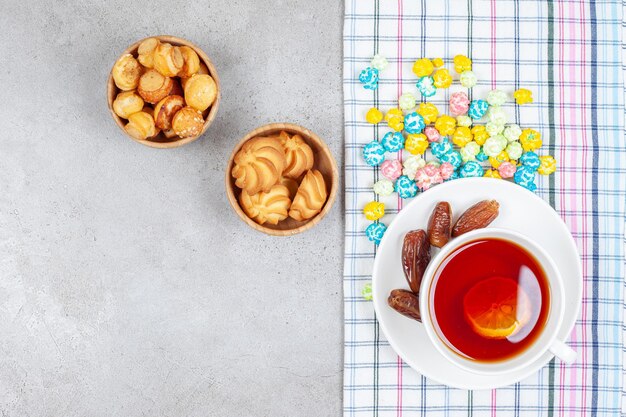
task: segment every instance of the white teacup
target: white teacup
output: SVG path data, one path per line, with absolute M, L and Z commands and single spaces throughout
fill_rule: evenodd
M 494 228 L 486 228 L 473 231 L 453 239 L 447 244 L 434 256 L 425 272 L 421 283 L 419 295 L 421 318 L 429 338 L 434 345 L 443 356 L 459 367 L 478 374 L 496 374 L 515 371 L 523 368 L 533 363 L 548 351 L 566 363 L 573 363 L 577 354 L 561 340 L 557 340 L 556 335 L 563 321 L 565 308 L 563 281 L 558 269 L 549 255 L 538 244 L 521 234 L 510 230 Z M 550 309 L 544 326 L 537 338 L 523 351 L 511 358 L 493 362 L 479 362 L 463 356 L 456 352 L 445 342 L 446 338 L 437 325 L 433 304 L 435 282 L 433 282 L 444 260 L 458 248 L 468 243 L 483 238 L 501 239 L 514 243 L 523 248 L 532 255 L 543 269 L 549 286 L 550 300 Z

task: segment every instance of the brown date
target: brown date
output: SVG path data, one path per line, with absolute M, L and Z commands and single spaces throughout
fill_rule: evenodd
M 420 288 L 421 280 L 431 258 L 430 253 L 430 245 L 427 233 L 423 230 L 419 229 L 408 232 L 404 238 L 402 252 L 402 265 L 405 276 L 410 288 L 413 292 L 418 293 Z
M 398 312 L 408 317 L 421 322 L 421 316 L 419 308 L 419 299 L 417 295 L 410 291 L 402 289 L 393 289 L 388 298 L 388 305 Z
M 440 248 L 444 246 L 449 241 L 451 233 L 451 229 L 452 213 L 450 204 L 447 202 L 439 202 L 435 207 L 430 217 L 428 224 L 428 232 L 429 240 L 431 245 Z
M 477 203 L 465 211 L 460 217 L 455 224 L 452 231 L 452 236 L 456 237 L 473 230 L 483 228 L 487 226 L 496 219 L 499 213 L 499 203 L 495 200 L 484 200 Z

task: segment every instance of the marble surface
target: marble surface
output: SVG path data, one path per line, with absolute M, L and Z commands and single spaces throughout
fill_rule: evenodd
M 343 6 L 341 1 L 117 1 L 20 2 L 0 0 L 0 42 L 4 58 L 0 73 L 0 98 L 4 104 L 0 123 L 0 416 L 336 416 L 342 413 L 342 338 L 343 196 L 341 191 L 331 212 L 315 229 L 291 238 L 268 237 L 251 229 L 234 214 L 226 199 L 223 182 L 224 169 L 233 145 L 247 132 L 267 122 L 289 121 L 307 126 L 327 141 L 342 172 L 341 33 Z M 212 57 L 221 78 L 223 100 L 216 121 L 202 139 L 176 150 L 157 150 L 139 145 L 122 135 L 108 113 L 105 90 L 108 71 L 119 54 L 132 42 L 153 34 L 171 34 L 192 40 Z

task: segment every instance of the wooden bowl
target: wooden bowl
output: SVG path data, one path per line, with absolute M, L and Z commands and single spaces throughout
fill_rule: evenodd
M 257 128 L 246 135 L 235 147 L 228 162 L 225 175 L 225 183 L 228 199 L 232 207 L 241 219 L 252 228 L 267 234 L 277 236 L 291 236 L 305 231 L 316 225 L 330 210 L 335 200 L 338 187 L 338 171 L 336 163 L 327 145 L 315 134 L 309 130 L 298 125 L 286 123 L 274 123 Z M 299 134 L 313 150 L 315 160 L 313 168 L 320 171 L 324 178 L 326 185 L 329 190 L 327 199 L 321 211 L 314 217 L 306 221 L 297 221 L 289 217 L 276 225 L 268 224 L 260 225 L 246 215 L 239 204 L 239 197 L 241 190 L 235 184 L 235 180 L 231 174 L 233 168 L 235 155 L 247 140 L 259 136 L 278 135 L 282 130 L 292 134 Z
M 203 114 L 205 121 L 201 133 L 197 136 L 185 138 L 168 138 L 161 132 L 155 137 L 145 140 L 139 140 L 127 134 L 124 128 L 127 121 L 119 117 L 113 110 L 113 102 L 120 91 L 115 84 L 111 72 L 109 75 L 107 83 L 107 97 L 109 109 L 114 120 L 127 137 L 144 145 L 156 148 L 175 148 L 192 142 L 196 140 L 203 134 L 204 134 L 215 118 L 218 110 L 221 97 L 221 91 L 220 84 L 217 72 L 213 64 L 205 52 L 195 45 L 187 40 L 172 36 L 166 35 L 152 36 L 162 42 L 167 42 L 175 46 L 187 46 L 193 49 L 198 55 L 200 59 L 207 67 L 210 75 L 215 81 L 217 88 L 217 95 L 213 103 Z M 127 54 L 137 57 L 137 51 L 139 46 L 146 38 L 138 41 L 126 49 L 120 56 Z

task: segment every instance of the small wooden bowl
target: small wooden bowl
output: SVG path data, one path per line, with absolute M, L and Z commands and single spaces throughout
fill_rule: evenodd
M 225 183 L 228 199 L 232 207 L 241 219 L 252 228 L 267 234 L 277 236 L 291 236 L 305 231 L 316 225 L 330 210 L 335 200 L 338 187 L 338 171 L 336 163 L 327 145 L 315 134 L 309 130 L 298 125 L 286 123 L 274 123 L 257 128 L 246 135 L 234 148 L 228 163 L 225 175 Z M 239 197 L 241 190 L 235 184 L 235 180 L 231 174 L 234 163 L 234 157 L 246 141 L 258 136 L 266 136 L 279 133 L 285 131 L 291 134 L 299 134 L 313 150 L 315 160 L 314 167 L 323 175 L 326 185 L 329 189 L 328 197 L 321 211 L 314 217 L 306 221 L 297 221 L 289 217 L 276 225 L 268 224 L 260 225 L 246 215 L 239 204 Z
M 210 75 L 215 81 L 217 88 L 217 95 L 214 102 L 203 114 L 205 121 L 201 133 L 197 136 L 185 138 L 175 138 L 169 139 L 161 132 L 156 136 L 147 140 L 139 140 L 127 134 L 124 128 L 127 121 L 119 117 L 113 110 L 113 102 L 120 91 L 115 84 L 111 72 L 109 75 L 107 83 L 107 94 L 108 106 L 112 116 L 116 123 L 129 138 L 144 145 L 156 148 L 176 148 L 192 142 L 196 140 L 203 134 L 204 134 L 215 118 L 218 110 L 221 97 L 221 92 L 220 83 L 217 72 L 213 64 L 205 52 L 195 45 L 187 40 L 172 36 L 166 35 L 152 36 L 162 42 L 167 42 L 175 46 L 187 46 L 193 49 L 198 55 L 200 59 L 207 67 Z M 137 51 L 139 46 L 146 38 L 138 41 L 126 49 L 120 56 L 127 54 L 137 57 Z

